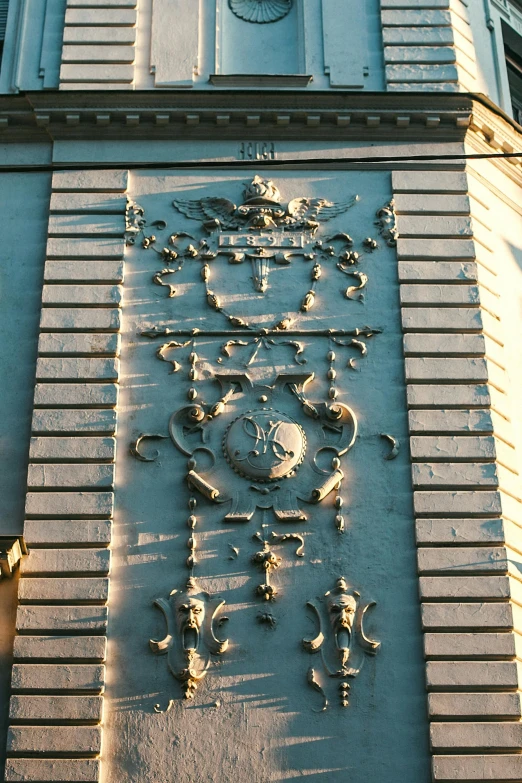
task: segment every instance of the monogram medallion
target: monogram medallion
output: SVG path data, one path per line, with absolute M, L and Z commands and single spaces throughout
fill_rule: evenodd
M 296 469 L 303 461 L 306 450 L 306 436 L 301 426 L 288 415 L 274 409 L 265 408 L 248 412 L 235 419 L 227 430 L 223 443 L 224 452 L 227 459 L 232 466 L 240 475 L 254 479 L 260 482 L 268 482 L 293 475 Z

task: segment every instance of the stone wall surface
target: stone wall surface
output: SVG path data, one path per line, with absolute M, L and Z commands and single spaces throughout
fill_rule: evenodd
M 23 534 L 29 551 L 11 580 L 0 581 L 0 743 L 3 780 L 39 783 L 285 780 L 520 783 L 522 570 L 520 359 L 522 187 L 519 128 L 502 113 L 512 113 L 503 55 L 505 30 L 522 22 L 507 0 L 275 0 L 255 5 L 248 0 L 11 0 L 0 83 L 0 190 L 4 197 L 1 333 L 4 468 L 0 472 L 1 535 Z M 253 10 L 279 19 L 253 20 Z
M 506 281 L 516 278 L 518 186 L 506 170 L 477 162 L 468 168 L 378 171 L 307 170 L 270 172 L 285 205 L 293 198 L 322 199 L 346 205 L 304 249 L 295 246 L 290 232 L 278 263 L 269 263 L 267 291 L 255 291 L 253 261 L 231 264 L 230 229 L 221 238 L 183 214 L 183 203 L 215 198 L 242 204 L 242 190 L 259 169 L 128 172 L 123 168 L 56 172 L 52 177 L 24 533 L 31 552 L 21 565 L 5 780 L 139 780 L 143 768 L 158 782 L 175 764 L 177 779 L 226 779 L 235 771 L 254 780 L 288 779 L 301 774 L 341 781 L 349 772 L 394 780 L 429 780 L 428 731 L 423 679 L 428 687 L 434 781 L 517 779 L 520 516 L 519 460 L 520 424 L 513 387 L 518 378 L 516 287 Z M 248 514 L 237 498 L 263 496 L 225 463 L 220 442 L 232 422 L 258 403 L 255 391 L 304 427 L 309 442 L 297 501 L 309 519 L 275 517 L 270 499 Z M 216 638 L 229 637 L 229 648 L 213 659 L 192 700 L 185 701 L 169 655 L 156 657 L 148 642 L 163 637 L 163 619 L 153 603 L 183 589 L 192 572 L 200 589 L 223 598 L 229 623 L 215 628 Z M 377 601 L 367 616 L 366 634 L 383 644 L 352 680 L 346 709 L 339 702 L 339 679 L 326 677 L 321 653 L 311 658 L 300 640 L 312 637 L 327 596 L 341 574 L 364 601 Z M 300 401 L 276 375 L 315 373 L 305 392 L 312 406 L 329 397 L 350 406 L 359 420 L 359 437 L 342 461 L 341 514 L 330 496 L 316 506 L 305 502 L 318 475 L 310 467 L 318 436 Z M 225 410 L 205 436 L 197 435 L 196 473 L 226 495 L 235 492 L 234 507 L 250 521 L 223 520 L 232 506 L 213 503 L 186 484 L 187 459 L 169 439 L 168 417 L 187 404 L 208 409 L 225 393 Z M 252 558 L 276 534 L 275 602 L 255 596 L 264 576 Z M 55 157 L 92 156 L 90 145 L 56 144 Z M 322 268 L 310 309 L 300 310 L 315 263 Z M 272 230 L 239 230 L 244 254 Z M 113 143 L 103 149 L 108 163 L 130 152 Z M 166 437 L 134 446 L 138 461 L 127 450 L 141 433 Z M 222 252 L 205 263 L 203 238 Z M 191 154 L 210 158 L 213 148 L 192 143 Z M 269 327 L 289 319 L 264 342 L 259 327 Z M 298 146 L 278 142 L 278 154 L 296 155 Z M 236 377 L 231 397 L 217 374 Z M 113 527 L 109 626 L 109 548 Z M 249 392 L 244 373 L 263 385 Z M 321 329 L 340 329 L 337 344 Z M 148 147 L 151 157 L 169 147 Z M 306 604 L 318 599 L 319 616 Z M 388 232 L 396 218 L 399 238 Z
M 11 0 L 1 85 L 3 93 L 31 89 L 91 90 L 188 89 L 255 87 L 303 88 L 310 92 L 327 89 L 410 91 L 474 91 L 483 86 L 495 98 L 495 83 L 501 76 L 502 106 L 510 111 L 505 69 L 491 75 L 490 47 L 502 47 L 501 17 L 496 6 L 493 11 L 497 26 L 475 53 L 474 34 L 482 44 L 487 23 L 483 4 L 452 0 L 301 0 L 279 6 L 291 10 L 274 21 L 268 10 L 270 25 L 249 22 L 252 3 L 221 0 L 201 0 L 191 3 L 158 0 L 50 0 L 46 5 L 29 0 Z

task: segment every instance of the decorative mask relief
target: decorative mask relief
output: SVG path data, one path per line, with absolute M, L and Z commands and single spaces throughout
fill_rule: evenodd
M 221 640 L 216 637 L 216 629 L 229 618 L 219 615 L 225 602 L 218 598 L 211 598 L 209 594 L 200 590 L 195 580 L 190 578 L 185 591 L 173 590 L 168 599 L 158 598 L 154 603 L 163 613 L 166 624 L 166 636 L 162 641 L 150 640 L 150 645 L 153 652 L 160 655 L 168 654 L 168 666 L 175 678 L 182 684 L 185 699 L 192 699 L 200 681 L 205 677 L 210 665 L 210 655 L 220 655 L 225 652 L 228 646 L 228 640 Z
M 203 592 L 195 579 L 199 572 L 200 527 L 210 515 L 221 524 L 247 523 L 260 513 L 265 523 L 252 538 L 261 545 L 255 553 L 247 547 L 230 546 L 235 561 L 246 551 L 253 582 L 252 598 L 266 606 L 288 597 L 280 576 L 293 557 L 304 559 L 306 537 L 318 533 L 317 505 L 331 508 L 333 534 L 346 532 L 346 499 L 350 492 L 348 454 L 357 442 L 357 413 L 340 398 L 339 377 L 362 371 L 372 342 L 383 331 L 375 326 L 331 327 L 309 315 L 323 304 L 320 282 L 333 277 L 345 284 L 338 290 L 338 306 L 359 319 L 371 286 L 370 274 L 361 268 L 381 244 L 365 234 L 356 241 L 344 229 L 325 232 L 323 224 L 344 214 L 358 202 L 358 195 L 336 203 L 323 198 L 296 197 L 285 203 L 275 182 L 255 175 L 244 187 L 240 205 L 218 195 L 190 200 L 175 198 L 172 203 L 177 213 L 194 222 L 195 230 L 169 230 L 164 220 L 147 223 L 144 209 L 130 200 L 127 212 L 127 242 L 161 259 L 162 267 L 152 274 L 152 284 L 165 288 L 175 308 L 179 281 L 195 266 L 201 305 L 197 328 L 175 329 L 168 323 L 148 323 L 139 333 L 148 340 L 162 340 L 155 352 L 157 359 L 170 367 L 161 380 L 185 392 L 186 402 L 167 413 L 164 432 L 141 433 L 131 444 L 130 454 L 146 464 L 168 453 L 161 440 L 168 439 L 186 459 L 184 479 L 188 492 L 185 520 L 188 529 L 186 544 L 187 589 L 156 600 L 166 619 L 166 639 L 149 642 L 154 653 L 168 655 L 169 670 L 182 684 L 187 699 L 193 698 L 197 687 L 211 668 L 212 656 L 225 653 L 229 642 L 218 639 L 224 602 Z M 371 604 L 362 604 L 358 593 L 350 590 L 343 578 L 317 603 L 310 602 L 320 626 L 316 638 L 302 643 L 308 652 L 320 652 L 322 670 L 310 668 L 306 679 L 327 701 L 325 678 L 340 679 L 341 704 L 348 706 L 349 680 L 359 673 L 365 653 L 374 654 L 380 645 L 365 636 L 363 623 Z M 231 297 L 217 289 L 225 269 L 229 283 L 242 263 L 251 271 L 252 289 L 247 295 Z M 292 2 L 228 0 L 235 14 L 288 12 Z M 291 285 L 278 312 L 268 300 L 278 294 L 288 268 L 297 264 L 307 278 L 306 287 L 296 293 Z M 393 245 L 397 237 L 392 201 L 377 212 L 375 222 L 386 245 Z M 277 617 L 263 610 L 256 619 L 277 632 Z M 267 301 L 262 314 L 253 315 L 247 307 L 253 296 L 258 304 Z M 388 461 L 398 455 L 398 440 L 383 433 L 392 448 Z M 271 377 L 259 373 L 259 366 L 274 366 Z M 313 343 L 315 359 L 311 360 L 306 347 Z M 246 21 L 277 21 L 255 17 Z
M 327 592 L 322 600 L 308 602 L 308 606 L 314 610 L 319 626 L 317 635 L 311 639 L 303 639 L 303 648 L 310 653 L 320 653 L 324 672 L 328 677 L 340 679 L 339 692 L 342 706 L 347 708 L 350 686 L 346 679 L 356 677 L 361 670 L 364 660 L 364 654 L 375 655 L 380 647 L 380 643 L 367 637 L 364 628 L 365 617 L 369 609 L 377 604 L 373 602 L 361 603 L 361 595 L 355 590 L 350 591 L 344 577 L 340 577 L 337 581 L 334 589 Z M 324 688 L 313 669 L 308 671 L 308 683 L 323 694 L 324 700 L 323 710 L 328 706 L 328 701 Z

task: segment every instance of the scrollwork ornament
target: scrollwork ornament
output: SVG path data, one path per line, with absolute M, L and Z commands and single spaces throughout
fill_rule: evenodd
M 379 232 L 388 246 L 392 247 L 396 246 L 399 235 L 396 218 L 395 201 L 392 199 L 375 213 L 377 218 L 375 223 L 379 228 Z
M 293 0 L 228 0 L 228 5 L 235 16 L 248 22 L 259 24 L 264 24 L 278 21 L 286 16 L 290 11 L 293 4 Z

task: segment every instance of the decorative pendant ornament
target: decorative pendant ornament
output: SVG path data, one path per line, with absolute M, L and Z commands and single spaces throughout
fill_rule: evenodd
M 237 17 L 249 22 L 261 24 L 275 22 L 285 17 L 290 11 L 292 7 L 292 0 L 229 0 L 229 6 L 232 11 Z

